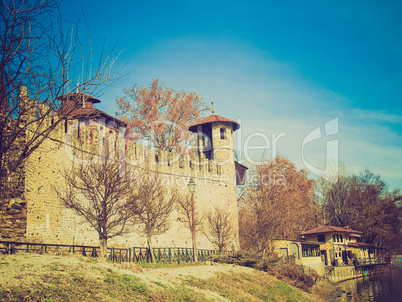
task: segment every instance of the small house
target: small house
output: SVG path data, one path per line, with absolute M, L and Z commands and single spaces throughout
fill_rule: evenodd
M 279 257 L 293 257 L 296 264 L 302 265 L 306 268 L 315 270 L 319 275 L 323 275 L 324 271 L 324 264 L 321 258 L 320 251 L 320 247 L 319 243 L 315 242 L 310 242 L 298 240 L 290 240 L 274 239 L 273 242 L 274 249 L 278 254 Z
M 326 266 L 335 266 L 353 264 L 353 259 L 365 259 L 373 257 L 375 252 L 375 247 L 371 244 L 363 243 L 359 242 L 363 234 L 362 232 L 345 227 L 340 227 L 325 225 L 301 233 L 302 240 L 311 242 L 311 241 L 319 243 L 320 247 L 320 253 L 324 260 Z

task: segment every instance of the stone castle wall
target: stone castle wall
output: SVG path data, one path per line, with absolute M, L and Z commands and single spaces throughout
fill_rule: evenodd
M 235 234 L 229 248 L 238 249 L 238 221 L 236 191 L 235 170 L 233 155 L 233 135 L 228 135 L 226 144 L 232 148 L 225 148 L 229 160 L 208 160 L 202 157 L 190 157 L 186 155 L 182 156 L 165 152 L 156 153 L 155 150 L 146 148 L 132 140 L 124 140 L 117 129 L 101 121 L 92 121 L 80 122 L 73 120 L 66 123 L 63 120 L 49 138 L 30 156 L 25 165 L 26 234 L 26 241 L 32 242 L 63 244 L 98 245 L 98 234 L 89 224 L 71 210 L 63 208 L 53 188 L 64 186 L 62 174 L 65 169 L 71 169 L 74 155 L 83 152 L 97 156 L 98 152 L 104 144 L 108 144 L 120 157 L 124 156 L 128 164 L 133 164 L 151 173 L 157 173 L 164 178 L 164 182 L 184 192 L 188 192 L 187 184 L 190 178 L 194 179 L 196 183 L 195 201 L 197 209 L 205 214 L 216 206 L 225 210 L 231 214 Z M 171 215 L 172 226 L 165 234 L 153 237 L 153 247 L 191 247 L 191 233 L 179 220 L 176 212 Z M 119 247 L 146 246 L 146 238 L 138 234 L 138 227 L 134 227 L 132 233 L 110 239 L 107 246 Z M 208 240 L 201 230 L 197 235 L 197 248 L 216 249 Z M 204 220 L 204 229 L 206 229 L 206 220 Z M 51 123 L 50 119 L 45 123 Z
M 26 201 L 22 199 L 18 198 L 8 198 L 0 200 L 0 236 L 1 240 L 16 241 L 23 241 L 26 239 L 27 217 L 26 205 Z

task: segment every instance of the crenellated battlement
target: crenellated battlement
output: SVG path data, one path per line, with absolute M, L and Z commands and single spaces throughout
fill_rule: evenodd
M 175 152 L 170 152 L 163 150 L 159 151 L 132 139 L 127 139 L 122 136 L 120 129 L 117 129 L 101 120 L 73 120 L 61 121 L 54 131 L 50 134 L 49 139 L 59 144 L 59 148 L 63 148 L 69 157 L 79 156 L 78 153 L 81 152 L 97 156 L 101 155 L 106 146 L 121 160 L 127 164 L 144 167 L 151 171 L 168 174 L 176 174 L 194 178 L 198 178 L 217 179 L 222 172 L 222 162 L 217 161 L 212 159 L 208 159 L 196 152 L 192 156 Z M 43 127 L 47 127 L 51 125 L 53 117 L 49 116 L 43 122 Z
M 64 172 L 72 168 L 76 160 L 89 164 L 93 161 L 101 160 L 106 151 L 121 164 L 134 166 L 136 172 L 156 173 L 163 177 L 162 182 L 170 189 L 178 189 L 184 193 L 189 192 L 187 185 L 192 178 L 196 184 L 194 198 L 197 208 L 202 216 L 217 207 L 223 209 L 232 216 L 234 235 L 230 248 L 238 249 L 238 216 L 236 193 L 236 177 L 233 150 L 233 132 L 239 124 L 227 119 L 214 115 L 202 120 L 192 129 L 197 132 L 197 147 L 185 154 L 154 149 L 133 135 L 125 135 L 126 125 L 121 121 L 93 107 L 93 104 L 101 101 L 89 97 L 83 101 L 75 93 L 62 98 L 71 113 L 60 121 L 58 114 L 48 115 L 49 109 L 43 105 L 38 106 L 37 116 L 47 116 L 41 121 L 31 123 L 28 127 L 26 138 L 38 128 L 54 128 L 40 146 L 31 155 L 23 166 L 25 172 L 21 195 L 26 201 L 26 240 L 32 242 L 97 245 L 99 237 L 96 231 L 81 217 L 71 210 L 63 207 L 54 190 L 65 186 Z M 180 220 L 176 211 L 171 216 L 171 228 L 161 235 L 155 236 L 154 246 L 158 246 L 191 247 L 191 235 Z M 146 245 L 146 239 L 134 228 L 132 233 L 110 239 L 109 246 L 124 247 Z M 197 247 L 212 249 L 213 245 L 201 231 L 197 236 Z M 71 112 L 72 100 L 81 100 L 82 106 Z M 132 182 L 133 190 L 138 186 L 139 182 Z M 203 228 L 207 227 L 203 221 Z

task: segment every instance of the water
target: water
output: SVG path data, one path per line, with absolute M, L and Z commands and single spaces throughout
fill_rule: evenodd
M 346 293 L 346 299 L 342 301 L 349 301 L 392 302 L 398 302 L 402 301 L 402 258 L 400 258 L 400 267 L 383 273 L 350 280 L 338 283 L 338 284 Z

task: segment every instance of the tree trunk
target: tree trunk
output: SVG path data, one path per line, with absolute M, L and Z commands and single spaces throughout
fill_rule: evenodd
M 151 236 L 148 236 L 147 234 L 147 243 L 148 249 L 150 253 L 151 259 L 151 263 L 155 263 L 155 257 L 152 249 L 151 242 Z
M 100 247 L 101 257 L 102 259 L 107 257 L 107 239 L 101 238 L 100 239 Z

